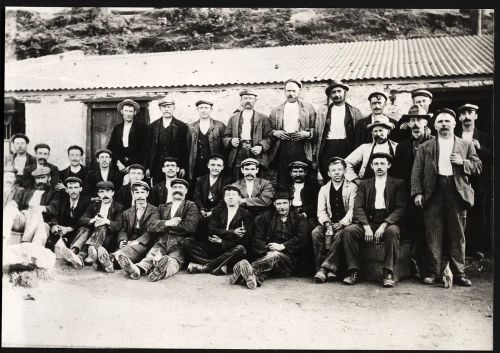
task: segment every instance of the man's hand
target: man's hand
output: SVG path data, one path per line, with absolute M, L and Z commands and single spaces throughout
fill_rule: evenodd
M 165 221 L 165 226 L 168 227 L 175 227 L 179 225 L 182 220 L 180 217 L 174 217 L 169 220 Z
M 209 235 L 208 240 L 213 243 L 222 243 L 222 239 L 216 235 Z
M 263 149 L 261 145 L 258 145 L 253 147 L 249 150 L 255 155 L 259 155 L 262 151 L 262 149 Z
M 150 178 L 150 169 L 146 169 L 145 174 L 146 178 Z
M 415 196 L 414 201 L 415 205 L 418 207 L 419 207 L 423 208 L 424 200 L 424 198 L 422 194 L 419 194 Z
M 473 139 L 472 142 L 473 144 L 476 149 L 480 149 L 480 144 L 478 140 L 477 139 Z
M 71 227 L 61 227 L 60 229 L 60 233 L 58 233 L 62 236 L 63 236 L 72 231 L 73 231 L 73 228 Z
M 273 251 L 277 251 L 281 252 L 282 251 L 286 248 L 285 247 L 283 244 L 273 243 L 269 243 L 268 246 L 269 250 Z
M 350 223 L 346 220 L 343 219 L 339 221 L 339 224 L 343 227 L 347 227 L 349 224 Z
M 236 138 L 232 138 L 231 141 L 231 145 L 234 147 L 238 147 L 240 143 L 240 139 L 235 137 Z
M 53 225 L 55 226 L 52 226 L 51 231 L 51 233 L 58 235 L 59 235 L 60 230 L 61 226 L 57 225 Z
M 463 165 L 464 163 L 464 161 L 462 157 L 457 153 L 452 153 L 450 157 L 450 158 L 451 163 L 458 165 Z
M 120 240 L 119 247 L 120 249 L 126 246 L 127 245 L 127 241 L 126 240 L 122 240 L 121 242 Z
M 291 139 L 294 141 L 296 141 L 310 138 L 311 137 L 311 133 L 308 131 L 306 131 L 302 130 L 304 131 L 299 131 L 292 134 L 291 135 Z
M 277 130 L 273 131 L 273 136 L 276 137 L 281 140 L 288 140 L 290 139 L 290 135 L 286 132 L 283 130 Z
M 387 223 L 383 222 L 376 231 L 374 235 L 374 241 L 375 243 L 379 243 L 387 226 Z
M 185 170 L 186 169 L 180 169 L 179 173 L 178 171 L 178 176 L 182 178 L 183 176 L 184 178 L 185 172 L 186 174 Z
M 332 228 L 336 231 L 341 229 L 343 226 L 339 221 L 338 223 L 334 223 L 332 224 Z
M 409 126 L 407 122 L 404 123 L 403 122 L 400 126 L 401 131 L 402 130 L 407 130 L 405 129 L 409 128 Z
M 66 191 L 66 188 L 62 182 L 60 182 L 56 184 L 54 188 L 55 188 L 56 191 L 60 191 L 62 190 Z
M 369 244 L 373 242 L 374 235 L 372 230 L 370 226 L 369 225 L 365 225 L 364 227 L 365 235 L 365 241 L 368 245 Z
M 95 227 L 99 227 L 100 226 L 109 224 L 109 222 L 107 218 L 99 217 L 96 221 L 94 225 Z
M 242 227 L 241 227 L 234 229 L 234 233 L 238 238 L 242 238 L 246 233 L 246 229 Z
M 117 168 L 118 166 L 119 171 L 123 171 L 126 168 L 124 164 L 119 160 L 116 162 Z

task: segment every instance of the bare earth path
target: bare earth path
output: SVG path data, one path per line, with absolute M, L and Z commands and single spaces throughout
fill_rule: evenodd
M 33 288 L 12 288 L 4 277 L 2 300 L 2 347 L 62 346 L 85 347 L 202 348 L 353 349 L 402 349 L 491 350 L 493 346 L 493 281 L 490 274 L 484 278 L 474 278 L 474 286 L 470 288 L 457 287 L 447 290 L 437 287 L 428 287 L 411 280 L 402 281 L 393 289 L 384 289 L 377 283 L 364 282 L 352 287 L 336 283 L 314 285 L 309 278 L 270 279 L 253 292 L 242 286 L 229 286 L 227 276 L 189 275 L 184 271 L 166 280 L 150 284 L 145 277 L 138 281 L 129 280 L 121 270 L 111 274 L 93 271 L 91 266 L 79 271 L 58 263 L 51 280 L 40 284 Z M 36 300 L 24 300 L 27 294 Z

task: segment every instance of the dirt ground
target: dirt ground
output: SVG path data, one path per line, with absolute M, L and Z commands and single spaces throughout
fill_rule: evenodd
M 122 270 L 109 274 L 93 271 L 91 266 L 79 271 L 59 262 L 50 279 L 32 288 L 12 287 L 4 275 L 2 299 L 2 347 L 105 347 L 158 348 L 321 349 L 432 349 L 459 350 L 491 350 L 493 346 L 493 285 L 492 274 L 482 274 L 483 278 L 473 278 L 475 286 L 468 288 L 455 286 L 451 289 L 425 286 L 413 280 L 400 281 L 394 289 L 383 289 L 379 283 L 364 282 L 352 287 L 337 283 L 315 284 L 308 278 L 270 279 L 254 291 L 240 285 L 229 285 L 227 276 L 218 277 L 206 274 L 189 275 L 184 270 L 171 278 L 154 283 L 148 282 L 146 278 L 136 281 L 127 278 Z M 35 300 L 27 300 L 27 295 L 31 296 Z

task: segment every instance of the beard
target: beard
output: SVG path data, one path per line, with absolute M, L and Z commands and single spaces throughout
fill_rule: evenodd
M 386 138 L 378 137 L 378 136 L 374 138 L 375 142 L 378 144 L 382 144 L 386 142 L 387 142 L 388 139 Z
M 47 183 L 38 183 L 35 185 L 35 189 L 38 190 L 47 190 L 49 186 L 49 184 Z
M 305 180 L 306 179 L 302 176 L 296 176 L 298 177 L 294 177 L 293 180 L 296 183 L 303 183 Z

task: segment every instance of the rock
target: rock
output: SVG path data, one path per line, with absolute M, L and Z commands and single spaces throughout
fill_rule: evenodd
M 4 273 L 9 273 L 15 271 L 21 271 L 32 270 L 39 268 L 49 270 L 55 267 L 56 257 L 54 253 L 40 245 L 31 243 L 22 243 L 20 244 L 9 245 L 4 248 L 3 263 L 3 269 Z

